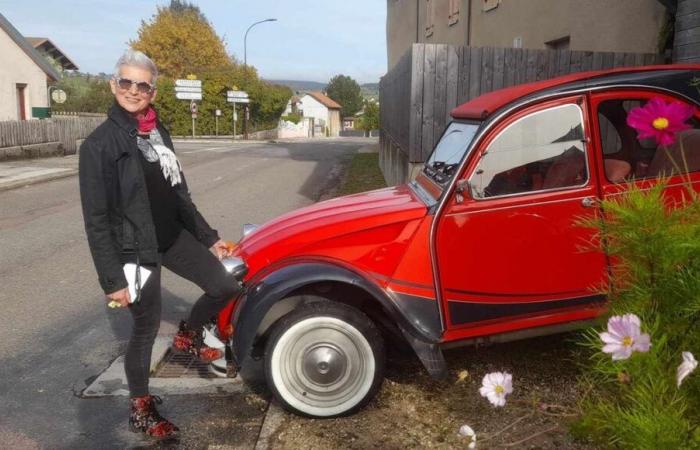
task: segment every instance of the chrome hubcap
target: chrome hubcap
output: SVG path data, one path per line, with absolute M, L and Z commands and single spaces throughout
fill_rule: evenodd
M 312 381 L 320 385 L 329 385 L 339 380 L 347 370 L 347 361 L 345 356 L 341 350 L 331 344 L 322 344 L 310 349 L 309 349 L 303 357 L 303 364 L 304 374 Z
M 369 343 L 359 330 L 348 323 L 332 317 L 313 317 L 301 321 L 289 328 L 279 339 L 275 347 L 270 361 L 273 381 L 281 396 L 291 405 L 297 409 L 316 416 L 328 416 L 343 413 L 359 403 L 369 391 L 374 380 L 375 368 L 374 354 Z

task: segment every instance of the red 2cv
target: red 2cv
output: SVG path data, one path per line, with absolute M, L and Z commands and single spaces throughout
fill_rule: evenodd
M 233 373 L 251 357 L 263 357 L 267 384 L 284 407 L 305 416 L 329 417 L 352 413 L 372 399 L 382 383 L 387 336 L 399 337 L 407 342 L 432 376 L 445 377 L 447 371 L 441 348 L 446 344 L 512 340 L 565 331 L 587 324 L 605 309 L 605 299 L 596 288 L 605 285 L 609 259 L 601 252 L 581 250 L 595 231 L 576 225 L 576 220 L 599 213 L 599 199 L 622 194 L 630 185 L 649 186 L 661 175 L 670 176 L 666 196 L 680 199 L 687 179 L 700 191 L 700 114 L 690 120 L 692 128 L 683 132 L 684 147 L 676 144 L 662 150 L 654 141 L 637 139 L 637 133 L 625 123 L 627 112 L 656 98 L 699 106 L 700 65 L 666 65 L 580 73 L 491 92 L 453 109 L 451 121 L 416 179 L 408 184 L 329 200 L 283 215 L 261 226 L 249 226 L 237 247 L 234 269 L 242 277 L 246 292 L 219 315 L 215 334 L 226 344 L 229 373 Z M 676 169 L 672 159 L 686 161 L 685 170 Z

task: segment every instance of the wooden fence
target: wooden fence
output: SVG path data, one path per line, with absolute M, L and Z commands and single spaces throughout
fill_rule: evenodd
M 450 119 L 450 111 L 456 106 L 480 95 L 501 88 L 582 71 L 663 63 L 663 56 L 654 54 L 621 53 L 454 46 L 442 44 L 413 44 L 395 66 L 380 81 L 380 165 L 388 184 L 397 184 L 407 181 L 427 158 Z
M 676 17 L 674 29 L 675 30 L 674 45 L 674 61 L 681 63 L 700 62 L 700 3 L 696 0 L 679 0 L 677 3 Z
M 62 148 L 64 155 L 74 154 L 77 150 L 77 141 L 84 139 L 100 124 L 105 120 L 105 115 L 99 117 L 57 117 L 50 119 L 19 121 L 10 121 L 0 122 L 0 149 L 11 147 L 25 147 L 34 145 L 54 143 Z

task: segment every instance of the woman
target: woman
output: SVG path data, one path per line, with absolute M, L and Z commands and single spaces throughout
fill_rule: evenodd
M 108 113 L 108 119 L 89 136 L 80 148 L 79 163 L 80 190 L 87 238 L 101 286 L 110 302 L 128 309 L 133 319 L 133 326 L 125 357 L 125 370 L 130 392 L 131 413 L 129 421 L 131 430 L 160 438 L 174 437 L 179 429 L 160 415 L 154 406 L 161 400 L 149 394 L 148 381 L 152 347 L 160 325 L 161 303 L 160 275 L 161 265 L 198 285 L 204 292 L 194 305 L 187 321 L 182 321 L 174 342 L 175 349 L 191 353 L 207 362 L 222 357 L 221 351 L 203 345 L 202 328 L 238 291 L 238 285 L 208 248 L 212 248 L 220 259 L 230 252 L 229 247 L 207 223 L 192 202 L 180 164 L 173 151 L 173 144 L 167 131 L 159 121 L 155 109 L 151 106 L 156 97 L 157 68 L 153 62 L 141 52 L 129 50 L 118 61 L 110 85 L 116 101 Z M 135 299 L 131 299 L 122 265 L 130 262 L 134 263 L 152 272 Z

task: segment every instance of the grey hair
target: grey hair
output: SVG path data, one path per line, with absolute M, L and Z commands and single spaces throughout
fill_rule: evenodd
M 114 72 L 114 76 L 117 77 L 120 75 L 120 70 L 122 66 L 133 66 L 145 69 L 150 71 L 152 78 L 151 83 L 155 84 L 158 74 L 157 68 L 154 62 L 146 55 L 138 50 L 129 49 L 124 52 L 115 65 Z

